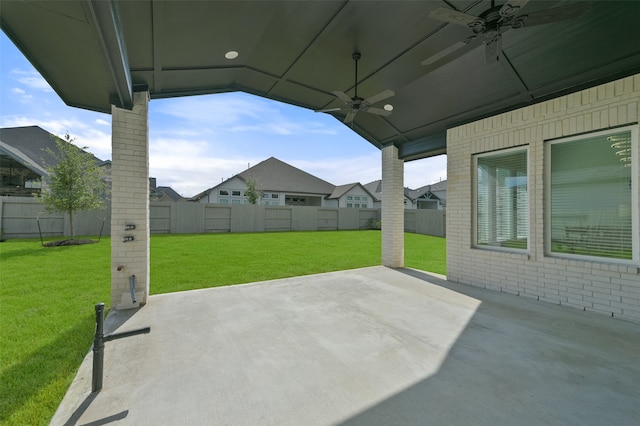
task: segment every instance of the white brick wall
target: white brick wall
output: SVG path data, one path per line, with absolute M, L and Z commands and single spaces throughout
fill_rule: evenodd
M 612 127 L 638 123 L 640 119 L 640 74 L 447 130 L 448 171 L 447 196 L 447 276 L 449 280 L 496 290 L 640 322 L 640 265 L 623 265 L 615 262 L 578 260 L 546 256 L 544 242 L 544 140 L 606 129 Z M 472 155 L 520 145 L 529 145 L 529 164 L 530 252 L 525 254 L 472 248 Z M 635 176 L 637 183 L 640 188 L 640 177 Z
M 382 219 L 382 264 L 388 267 L 399 268 L 404 266 L 404 204 L 403 206 L 404 192 L 403 182 L 404 176 L 404 164 L 402 160 L 398 159 L 398 148 L 392 145 L 382 148 L 382 207 L 381 211 Z
M 130 111 L 112 106 L 112 185 L 111 244 L 112 248 L 111 259 L 111 308 L 120 309 L 134 308 L 146 303 L 149 292 L 149 185 L 148 101 L 149 97 L 148 92 L 136 92 L 134 96 L 134 108 Z M 130 275 L 135 275 L 136 285 L 136 304 L 132 302 L 130 290 Z M 133 236 L 135 241 L 123 242 L 125 236 Z M 135 230 L 125 230 L 125 226 L 131 224 L 136 226 Z

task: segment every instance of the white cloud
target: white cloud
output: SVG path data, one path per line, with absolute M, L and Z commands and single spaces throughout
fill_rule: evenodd
M 253 132 L 284 136 L 285 135 L 320 134 L 335 135 L 338 131 L 318 120 L 312 120 L 293 118 L 285 111 L 295 107 L 272 101 L 268 101 L 255 96 L 239 93 L 208 95 L 168 100 L 163 101 L 155 110 L 159 113 L 185 121 L 184 127 L 198 128 L 201 133 L 218 133 L 222 131 L 241 132 Z
M 245 157 L 232 159 L 228 158 L 215 158 L 207 152 L 210 147 L 207 141 L 202 140 L 156 139 L 150 143 L 150 176 L 156 177 L 158 186 L 170 186 L 183 196 L 190 197 L 210 188 L 240 172 L 247 168 L 247 163 L 256 164 L 264 159 Z
M 381 158 L 380 154 L 375 152 L 369 155 L 350 158 L 327 158 L 320 160 L 297 160 L 285 161 L 290 164 L 313 175 L 329 182 L 335 185 L 340 185 L 358 182 L 364 184 L 381 178 Z
M 436 183 L 447 178 L 447 156 L 445 155 L 438 156 L 404 163 L 404 186 L 408 187 L 412 189 L 416 189 L 425 185 Z
M 95 122 L 97 124 L 105 126 L 110 126 L 111 124 L 111 123 L 103 119 L 96 119 Z
M 16 87 L 11 89 L 11 92 L 20 95 L 22 95 L 26 93 L 24 90 Z
M 194 139 L 190 137 L 163 137 L 150 141 L 150 176 L 157 177 L 159 186 L 170 186 L 184 196 L 190 197 L 210 188 L 260 162 L 266 158 L 230 152 L 222 153 L 205 138 Z M 357 182 L 364 184 L 381 178 L 381 152 L 376 150 L 370 154 L 353 157 L 337 157 L 314 160 L 279 157 L 282 161 L 335 185 L 340 185 Z M 405 163 L 404 186 L 414 189 L 446 179 L 446 155 L 415 161 Z
M 351 158 L 342 158 L 324 159 L 320 161 L 300 160 L 286 161 L 290 164 L 327 181 L 335 185 L 340 185 L 357 182 L 364 184 L 381 179 L 381 152 L 376 152 L 370 155 Z M 404 163 L 404 186 L 414 189 L 446 179 L 446 155 L 408 162 Z
M 13 69 L 11 73 L 17 81 L 24 85 L 28 87 L 36 90 L 48 92 L 52 92 L 53 90 L 43 77 L 35 70 L 31 70 Z
M 12 127 L 37 126 L 62 138 L 68 132 L 74 140 L 75 145 L 82 147 L 87 147 L 87 150 L 102 160 L 111 158 L 111 134 L 91 126 L 85 122 L 76 118 L 56 120 L 44 120 L 22 116 L 15 116 L 2 120 L 2 127 Z

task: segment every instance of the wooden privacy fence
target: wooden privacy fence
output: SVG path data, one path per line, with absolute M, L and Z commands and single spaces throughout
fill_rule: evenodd
M 376 222 L 380 221 L 381 213 L 379 209 L 334 208 L 297 206 L 229 205 L 209 204 L 190 202 L 150 202 L 150 233 L 190 234 L 228 232 L 263 232 L 286 231 L 341 230 L 371 229 Z M 38 238 L 40 231 L 44 237 L 70 235 L 68 215 L 62 213 L 50 214 L 44 213 L 43 205 L 37 200 L 27 197 L 0 197 L 0 226 L 4 238 Z M 445 237 L 445 215 L 443 211 L 433 210 L 405 210 L 405 231 L 410 232 Z M 76 235 L 95 236 L 102 230 L 102 235 L 110 235 L 110 206 L 106 205 L 104 209 L 74 214 L 74 220 Z

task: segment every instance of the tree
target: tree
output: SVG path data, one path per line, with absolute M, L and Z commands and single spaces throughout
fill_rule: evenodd
M 250 204 L 257 204 L 260 199 L 261 195 L 261 191 L 258 190 L 256 180 L 253 178 L 249 178 L 246 182 L 247 186 L 246 195 Z
M 56 137 L 57 153 L 50 149 L 47 150 L 55 159 L 57 164 L 47 167 L 49 178 L 47 184 L 43 186 L 40 198 L 45 206 L 45 210 L 50 213 L 57 212 L 67 212 L 70 219 L 71 240 L 75 240 L 75 233 L 73 219 L 74 212 L 92 210 L 102 206 L 106 186 L 104 181 L 105 173 L 96 163 L 96 159 L 90 154 L 74 145 L 74 140 L 67 132 L 63 140 Z

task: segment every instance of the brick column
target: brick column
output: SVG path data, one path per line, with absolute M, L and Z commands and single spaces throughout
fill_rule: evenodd
M 389 145 L 382 148 L 382 265 L 393 268 L 399 268 L 404 266 L 404 210 L 403 197 L 404 191 L 403 187 L 404 169 L 403 160 L 398 158 L 398 149 L 393 145 Z
M 148 91 L 134 93 L 134 104 L 132 110 L 122 109 L 112 106 L 112 180 L 111 201 L 111 309 L 127 309 L 136 308 L 146 303 L 149 292 L 149 187 L 148 179 L 149 173 L 148 108 L 149 96 Z M 131 276 L 135 276 L 135 304 L 132 298 L 130 288 Z

